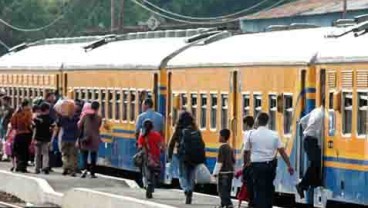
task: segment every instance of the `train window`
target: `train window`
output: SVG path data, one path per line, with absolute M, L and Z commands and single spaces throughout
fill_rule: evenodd
M 342 125 L 342 130 L 343 134 L 350 134 L 352 130 L 352 106 L 353 102 L 352 97 L 352 93 L 350 92 L 344 92 L 343 95 L 343 103 L 342 108 L 343 106 L 342 116 L 343 120 Z
M 139 113 L 139 114 L 143 112 L 143 110 L 142 105 L 145 99 L 148 98 L 148 95 L 146 90 L 141 90 L 143 91 L 138 91 L 139 99 L 138 107 Z
M 120 112 L 121 100 L 121 92 L 120 90 L 116 90 L 115 93 L 115 120 L 120 120 L 120 114 L 121 110 Z
M 34 99 L 34 90 L 35 89 L 31 88 L 29 90 L 29 97 L 32 99 Z
M 206 128 L 207 120 L 207 95 L 205 94 L 201 94 L 201 104 L 200 121 L 200 128 L 204 129 Z
M 87 101 L 90 102 L 94 101 L 93 96 L 93 90 L 87 90 Z
M 283 113 L 284 119 L 284 134 L 290 134 L 291 132 L 292 121 L 293 113 L 293 99 L 292 95 L 284 95 L 284 109 Z
M 76 99 L 80 99 L 80 90 L 74 90 L 75 96 Z
M 357 131 L 358 135 L 365 135 L 367 132 L 367 122 L 368 104 L 368 93 L 366 92 L 359 92 L 358 95 L 358 111 L 357 116 L 358 114 Z
M 93 96 L 94 101 L 98 101 L 99 99 L 100 90 L 95 90 L 94 93 L 94 98 Z
M 198 100 L 197 98 L 197 94 L 191 94 L 191 111 L 192 115 L 196 121 L 197 115 L 197 104 Z
M 131 122 L 135 121 L 136 107 L 136 92 L 134 91 L 130 91 L 130 118 L 129 116 L 130 121 L 133 121 Z
M 253 115 L 255 119 L 262 110 L 262 95 L 258 94 L 257 94 L 253 96 L 254 108 L 254 110 Z
M 269 129 L 274 130 L 276 130 L 276 120 L 277 104 L 277 96 L 275 95 L 269 95 L 269 114 L 270 118 L 269 125 Z
M 81 98 L 79 99 L 85 100 L 83 101 L 88 102 L 87 95 L 87 90 L 81 90 Z
M 211 94 L 211 117 L 210 128 L 212 129 L 216 129 L 217 127 L 217 114 L 218 102 L 218 98 L 217 94 Z
M 243 118 L 246 116 L 250 115 L 250 95 L 248 94 L 243 94 L 242 99 L 242 111 L 243 109 L 242 113 L 244 114 L 242 114 Z M 245 125 L 243 124 L 242 123 L 243 127 L 243 131 L 247 130 L 245 129 Z
M 101 90 L 101 114 L 102 118 L 106 118 L 106 97 L 107 91 L 105 90 Z
M 329 95 L 329 112 L 328 110 L 329 114 L 329 136 L 333 136 L 335 135 L 336 127 L 336 121 L 335 112 L 333 108 L 333 97 L 334 93 L 332 92 L 330 92 Z
M 222 94 L 221 97 L 221 127 L 223 129 L 228 128 L 228 95 L 226 94 Z
M 127 115 L 128 110 L 127 112 L 128 106 L 128 91 L 123 91 L 122 107 L 122 119 L 123 121 L 127 121 L 128 113 Z
M 114 91 L 110 90 L 108 92 L 108 110 L 107 108 L 108 115 L 108 119 L 113 119 L 113 109 L 114 99 L 113 92 Z
M 182 110 L 189 110 L 187 108 L 188 102 L 187 95 L 183 93 L 182 95 L 181 93 L 181 104 Z

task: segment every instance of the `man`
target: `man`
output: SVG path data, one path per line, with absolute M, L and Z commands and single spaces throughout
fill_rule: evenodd
M 301 198 L 304 198 L 304 191 L 306 191 L 311 187 L 315 187 L 319 185 L 320 178 L 321 158 L 321 150 L 320 146 L 321 141 L 320 141 L 322 130 L 323 125 L 325 104 L 325 100 L 323 99 L 320 107 L 313 110 L 308 114 L 301 119 L 300 122 L 301 125 L 304 130 L 303 133 L 304 138 L 303 141 L 304 149 L 307 155 L 309 162 L 309 166 L 302 180 L 296 187 L 299 194 Z
M 143 128 L 143 122 L 147 119 L 151 120 L 153 124 L 154 131 L 156 131 L 160 133 L 162 135 L 164 135 L 164 121 L 163 116 L 159 113 L 155 112 L 152 108 L 153 108 L 153 103 L 152 99 L 148 98 L 149 99 L 145 99 L 142 105 L 142 107 L 143 113 L 138 116 L 136 124 L 136 138 L 138 139 L 140 133 L 142 128 Z
M 277 151 L 278 151 L 287 165 L 290 175 L 294 174 L 294 170 L 291 166 L 289 159 L 287 155 L 280 139 L 276 132 L 272 131 L 267 128 L 269 117 L 266 113 L 263 112 L 258 115 L 257 120 L 257 124 L 258 128 L 252 132 L 245 146 L 245 153 L 248 161 L 249 155 L 250 155 L 251 166 L 253 171 L 254 198 L 255 206 L 257 208 L 272 208 L 273 201 L 273 197 L 275 189 L 273 182 L 275 178 L 276 174 L 277 161 L 276 157 Z
M 252 171 L 250 165 L 250 163 L 249 158 L 244 157 L 246 156 L 245 151 L 244 154 L 243 177 L 243 181 L 245 182 L 248 192 L 249 198 L 248 203 L 248 207 L 254 207 L 254 195 L 253 184 Z M 249 137 L 252 133 L 254 130 L 253 125 L 254 127 L 254 120 L 253 116 L 245 116 L 243 120 L 243 124 L 245 128 L 245 131 L 243 135 L 243 143 L 244 147 L 245 147 L 247 140 L 248 142 Z
M 163 137 L 164 133 L 164 121 L 163 116 L 159 113 L 155 112 L 152 108 L 153 108 L 153 103 L 152 99 L 148 98 L 147 100 L 146 98 L 142 104 L 142 110 L 144 112 L 140 114 L 137 119 L 136 124 L 136 141 L 138 141 L 138 139 L 143 128 L 143 124 L 145 120 L 151 120 L 153 124 L 153 130 L 160 133 Z M 142 187 L 144 186 L 142 179 L 142 176 L 139 174 L 136 179 L 138 184 Z

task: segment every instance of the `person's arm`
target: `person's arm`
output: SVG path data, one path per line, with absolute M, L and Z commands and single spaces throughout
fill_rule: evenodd
M 137 141 L 139 138 L 140 132 L 142 125 L 142 117 L 139 115 L 137 118 L 136 124 L 135 137 Z
M 171 161 L 173 153 L 175 146 L 178 141 L 179 135 L 179 131 L 180 130 L 176 129 L 169 143 L 168 152 L 168 157 L 169 161 Z
M 219 148 L 217 160 L 213 171 L 213 176 L 216 177 L 217 177 L 220 172 L 223 165 L 224 159 L 224 145 L 223 145 Z
M 250 148 L 251 150 L 250 146 L 251 146 L 249 137 L 245 139 L 244 146 L 243 161 L 244 159 L 243 164 L 244 162 L 243 166 L 245 167 L 249 166 L 251 161 L 250 160 L 250 154 L 251 156 Z
M 291 175 L 295 174 L 294 173 L 294 170 L 292 166 L 291 165 L 288 155 L 286 153 L 284 148 L 282 147 L 283 148 L 279 148 L 278 151 L 287 165 L 288 169 L 288 171 L 290 174 Z

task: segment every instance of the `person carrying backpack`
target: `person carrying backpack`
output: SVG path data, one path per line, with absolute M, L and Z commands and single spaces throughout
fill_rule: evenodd
M 192 198 L 195 182 L 195 174 L 196 166 L 202 163 L 206 163 L 205 150 L 205 145 L 200 132 L 197 127 L 194 119 L 189 112 L 183 112 L 179 117 L 176 127 L 175 131 L 170 141 L 169 148 L 169 161 L 171 161 L 173 154 L 175 146 L 176 148 L 179 161 L 179 172 L 180 182 L 181 186 L 184 191 L 186 197 L 185 204 L 192 204 Z

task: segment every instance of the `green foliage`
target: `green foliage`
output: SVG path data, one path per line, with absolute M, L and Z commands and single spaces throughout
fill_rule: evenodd
M 0 39 L 8 45 L 13 46 L 22 42 L 27 42 L 45 38 L 54 37 L 93 35 L 103 33 L 108 33 L 110 29 L 110 0 L 0 0 L 0 18 L 20 28 L 34 28 L 41 27 L 50 23 L 62 14 L 64 14 L 64 18 L 59 21 L 54 25 L 43 30 L 35 32 L 21 32 L 10 28 L 0 23 Z M 184 15 L 204 17 L 210 17 L 229 14 L 249 7 L 259 2 L 261 0 L 163 0 L 149 0 L 161 7 Z M 124 25 L 137 25 L 138 22 L 147 20 L 151 14 L 133 3 L 129 0 L 125 0 L 124 15 Z M 115 4 L 116 22 L 120 12 L 120 0 L 115 0 Z M 280 0 L 271 0 L 258 9 L 265 8 Z M 0 55 L 4 48 L 0 46 Z

